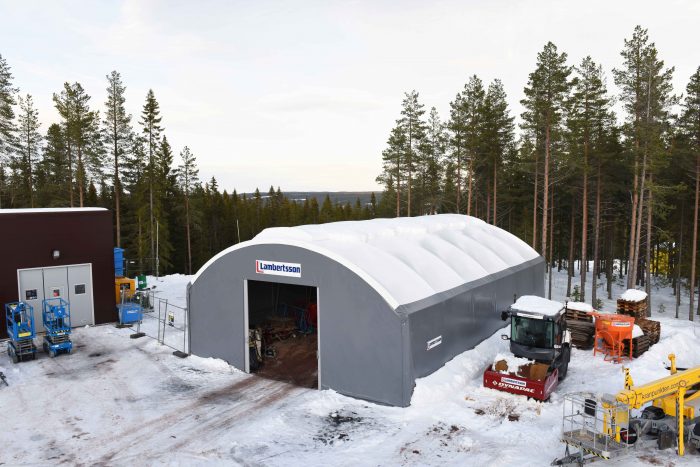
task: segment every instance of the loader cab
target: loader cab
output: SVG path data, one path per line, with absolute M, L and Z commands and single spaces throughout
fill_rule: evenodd
M 503 313 L 502 318 L 511 319 L 510 328 L 510 349 L 514 355 L 543 362 L 551 362 L 558 357 L 566 340 L 566 323 L 564 317 L 565 309 L 560 303 L 547 300 L 542 297 L 522 297 L 511 306 L 508 311 Z

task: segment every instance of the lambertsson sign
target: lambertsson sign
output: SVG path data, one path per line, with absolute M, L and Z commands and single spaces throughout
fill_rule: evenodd
M 294 277 L 301 277 L 301 264 L 295 263 L 290 263 L 278 262 L 263 260 L 256 260 L 256 274 L 266 274 L 283 276 Z

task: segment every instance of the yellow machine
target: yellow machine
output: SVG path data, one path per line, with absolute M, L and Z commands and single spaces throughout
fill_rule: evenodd
M 120 304 L 122 300 L 122 290 L 125 290 L 124 298 L 128 300 L 132 297 L 136 290 L 136 280 L 131 278 L 125 277 L 115 277 L 115 291 L 116 303 Z
M 615 395 L 601 395 L 590 393 L 578 393 L 565 396 L 563 439 L 567 446 L 565 457 L 555 460 L 551 465 L 581 465 L 599 458 L 608 459 L 628 453 L 630 449 L 655 444 L 660 450 L 676 446 L 679 455 L 684 456 L 686 439 L 700 451 L 700 367 L 677 370 L 675 354 L 668 357 L 671 363 L 669 375 L 641 386 L 635 386 L 627 368 L 622 369 L 625 373 L 625 388 Z M 639 417 L 632 417 L 630 412 L 644 407 Z M 579 449 L 574 454 L 570 454 L 570 448 Z

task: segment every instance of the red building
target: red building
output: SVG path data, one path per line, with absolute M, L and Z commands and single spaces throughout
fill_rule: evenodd
M 0 209 L 0 305 L 19 300 L 25 301 L 33 306 L 37 331 L 43 331 L 41 320 L 41 307 L 43 298 L 61 297 L 70 303 L 73 327 L 111 322 L 118 320 L 115 304 L 112 215 L 110 211 L 100 208 L 53 208 L 49 209 Z M 3 308 L 3 324 L 0 328 L 0 338 L 7 337 Z

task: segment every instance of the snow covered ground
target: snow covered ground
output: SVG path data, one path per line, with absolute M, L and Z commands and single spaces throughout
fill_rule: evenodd
M 10 387 L 0 387 L 0 465 L 34 464 L 173 465 L 412 465 L 545 466 L 565 451 L 559 440 L 564 393 L 585 390 L 615 392 L 623 387 L 622 367 L 593 357 L 590 351 L 574 350 L 567 379 L 559 387 L 549 403 L 539 403 L 481 387 L 482 372 L 498 353 L 508 353 L 507 342 L 500 339 L 500 332 L 452 360 L 435 373 L 418 381 L 410 408 L 384 407 L 342 396 L 334 392 L 303 389 L 241 373 L 220 360 L 196 358 L 179 359 L 171 355 L 172 350 L 151 338 L 129 339 L 130 330 L 107 325 L 76 330 L 74 334 L 75 354 L 51 359 L 42 354 L 37 361 L 13 365 L 4 353 L 0 354 L 0 370 L 6 374 Z M 653 318 L 662 321 L 662 340 L 639 359 L 629 363 L 635 383 L 643 383 L 665 375 L 666 355 L 675 351 L 680 366 L 700 365 L 700 325 L 673 318 L 674 301 L 669 288 L 654 290 Z M 664 465 L 687 466 L 700 464 L 700 454 L 690 453 L 680 460 L 673 450 L 660 451 L 651 450 L 612 465 Z M 160 296 L 180 306 L 184 304 L 187 275 L 151 280 Z M 554 273 L 553 299 L 565 301 L 566 274 Z M 143 328 L 152 336 L 158 333 L 154 318 L 146 318 Z M 622 284 L 615 284 L 615 299 L 623 291 Z M 614 310 L 614 301 L 605 301 L 605 309 Z M 686 298 L 681 316 L 688 316 Z M 665 313 L 658 313 L 659 305 L 664 303 Z

